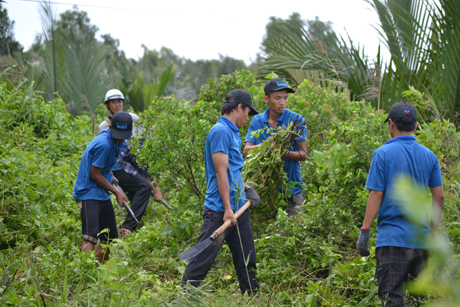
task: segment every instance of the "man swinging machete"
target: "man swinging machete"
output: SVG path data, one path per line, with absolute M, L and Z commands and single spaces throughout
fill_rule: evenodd
M 209 239 L 222 223 L 229 221 L 231 226 L 219 236 L 202 252 L 197 254 L 191 259 L 186 268 L 182 280 L 182 287 L 186 289 L 190 285 L 197 287 L 205 277 L 212 265 L 225 239 L 232 254 L 241 292 L 251 295 L 259 292 L 259 285 L 255 277 L 256 263 L 255 248 L 249 210 L 243 212 L 237 221 L 233 211 L 243 206 L 247 199 L 252 201 L 252 209 L 256 207 L 260 200 L 254 189 L 244 185 L 242 180 L 241 171 L 244 165 L 244 161 L 241 152 L 241 143 L 242 139 L 239 130 L 246 124 L 249 115 L 255 115 L 259 113 L 253 106 L 250 94 L 243 90 L 237 89 L 227 94 L 221 110 L 222 115 L 207 135 L 205 147 L 205 168 L 207 184 L 207 189 L 203 213 L 203 223 L 198 242 L 202 242 Z
M 115 114 L 112 118 L 111 125 L 90 142 L 82 157 L 73 193 L 73 196 L 76 201 L 80 211 L 82 226 L 82 238 L 84 241 L 82 247 L 83 252 L 90 253 L 96 249 L 96 257 L 99 262 L 103 263 L 109 259 L 109 255 L 110 249 L 102 247 L 102 244 L 108 244 L 114 239 L 118 238 L 118 234 L 115 214 L 110 197 L 110 191 L 114 194 L 118 203 L 123 207 L 123 203 L 127 201 L 126 196 L 110 184 L 111 180 L 111 170 L 126 145 L 126 139 L 130 139 L 132 132 L 132 117 L 127 113 L 120 111 Z M 104 229 L 109 231 L 103 232 Z
M 163 199 L 162 194 L 148 173 L 148 169 L 142 168 L 136 163 L 134 158 L 131 153 L 130 141 L 140 130 L 134 127 L 133 134 L 127 142 L 126 148 L 121 152 L 118 160 L 112 169 L 112 184 L 116 184 L 125 192 L 131 204 L 131 212 L 127 216 L 121 227 L 124 234 L 129 236 L 137 228 L 139 222 L 143 216 L 149 203 L 150 197 L 153 191 L 154 200 L 170 208 L 170 207 Z M 106 93 L 105 100 L 106 107 L 111 114 L 100 125 L 98 131 L 99 133 L 108 127 L 111 122 L 112 116 L 118 112 L 123 111 L 125 99 L 123 93 L 116 89 L 111 89 Z M 128 113 L 132 118 L 133 122 L 140 118 L 135 113 Z

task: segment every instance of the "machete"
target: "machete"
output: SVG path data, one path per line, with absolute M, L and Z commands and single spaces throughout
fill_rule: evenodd
M 123 205 L 126 209 L 128 212 L 137 223 L 138 224 L 140 223 L 137 219 L 129 205 L 128 206 L 127 202 L 123 201 Z
M 173 207 L 171 206 L 163 199 L 161 203 L 167 208 L 169 209 L 173 209 Z M 154 192 L 152 191 L 151 190 L 151 195 L 154 196 Z
M 179 254 L 180 259 L 183 261 L 190 259 L 194 257 L 206 249 L 210 245 L 211 245 L 216 238 L 220 235 L 230 226 L 231 222 L 229 219 L 224 224 L 217 229 L 210 237 L 200 242 L 194 246 L 187 250 Z M 251 202 L 248 200 L 234 215 L 235 219 L 238 219 L 241 214 L 245 212 L 250 206 Z
M 140 223 L 137 219 L 129 205 L 124 201 L 122 204 L 128 212 L 133 218 L 137 223 L 138 224 Z M 112 175 L 113 179 L 114 178 L 116 179 L 111 182 L 113 182 L 112 185 L 118 190 L 122 193 L 124 194 L 124 192 L 118 184 L 118 180 Z

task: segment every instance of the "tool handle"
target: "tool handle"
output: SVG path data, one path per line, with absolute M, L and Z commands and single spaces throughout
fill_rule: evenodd
M 231 222 L 232 221 L 227 220 L 224 224 L 217 229 L 211 236 L 211 237 L 213 240 L 217 238 L 220 235 L 230 226 Z M 251 203 L 249 200 L 234 214 L 235 219 L 238 219 L 249 207 Z
M 137 219 L 129 205 L 128 206 L 127 202 L 123 201 L 123 203 L 122 203 L 124 207 L 125 207 L 128 212 L 133 218 L 137 223 L 138 224 L 140 223 Z

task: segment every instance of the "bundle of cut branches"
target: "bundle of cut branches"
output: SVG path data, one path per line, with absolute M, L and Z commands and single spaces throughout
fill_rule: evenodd
M 278 194 L 278 190 L 281 186 L 284 191 L 288 191 L 289 187 L 287 183 L 288 178 L 284 168 L 284 155 L 287 154 L 292 143 L 302 130 L 301 120 L 292 123 L 287 127 L 277 127 L 273 128 L 267 127 L 254 132 L 256 137 L 265 132 L 270 134 L 271 136 L 259 146 L 252 149 L 246 157 L 245 166 L 243 170 L 243 178 L 244 182 L 255 189 L 261 198 L 261 203 L 267 205 L 268 212 L 274 209 L 275 204 Z M 297 184 L 292 181 L 291 185 Z

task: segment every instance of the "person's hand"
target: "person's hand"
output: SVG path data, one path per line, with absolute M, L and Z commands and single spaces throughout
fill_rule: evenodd
M 154 196 L 153 196 L 155 201 L 158 201 L 156 202 L 161 203 L 163 199 L 161 192 L 160 192 L 157 188 L 155 192 L 154 190 Z
M 254 210 L 255 209 L 259 206 L 260 202 L 260 198 L 256 191 L 252 188 L 250 188 L 245 191 L 246 195 L 246 199 L 250 200 L 251 201 L 251 205 L 249 207 L 250 210 Z
M 236 219 L 235 219 L 233 211 L 230 209 L 225 211 L 223 219 L 224 223 L 229 220 L 231 224 L 229 225 L 232 226 L 236 224 Z
M 370 254 L 368 247 L 369 241 L 369 229 L 361 229 L 361 231 L 358 239 L 357 244 L 358 253 L 362 256 L 369 256 Z
M 122 193 L 118 191 L 115 196 L 116 196 L 116 199 L 121 208 L 124 208 L 123 203 L 124 202 L 128 202 L 128 200 L 126 196 Z

